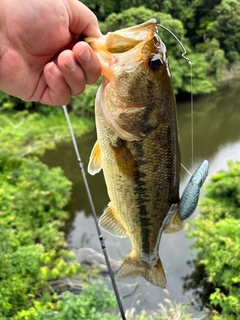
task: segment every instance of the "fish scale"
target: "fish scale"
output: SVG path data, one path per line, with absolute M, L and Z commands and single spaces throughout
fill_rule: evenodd
M 180 163 L 180 152 L 175 99 L 165 46 L 158 35 L 156 21 L 153 19 L 140 25 L 110 33 L 98 39 L 86 39 L 98 56 L 102 68 L 103 80 L 96 97 L 95 110 L 97 137 L 97 141 L 91 153 L 88 169 L 90 174 L 97 174 L 102 168 L 110 201 L 99 222 L 101 228 L 116 236 L 122 237 L 129 236 L 132 245 L 132 249 L 120 268 L 118 275 L 122 277 L 141 276 L 154 285 L 162 287 L 166 287 L 166 278 L 158 252 L 161 236 L 163 232 L 171 233 L 182 229 L 183 223 L 178 211 L 179 202 L 181 206 L 182 217 L 188 217 L 196 207 L 200 188 L 206 177 L 208 164 L 201 165 L 184 195 L 184 200 L 181 204 L 179 197 Z M 188 199 L 189 193 L 194 200 Z M 190 190 L 193 184 L 194 190 Z
M 149 232 L 149 236 L 147 241 L 152 242 L 147 251 L 142 251 L 149 254 L 157 245 L 155 242 L 165 216 L 173 202 L 178 202 L 178 193 L 174 194 L 175 192 L 173 183 L 171 182 L 174 163 L 173 164 L 170 157 L 166 155 L 173 152 L 170 143 L 168 146 L 170 151 L 166 153 L 166 147 L 162 148 L 160 147 L 166 143 L 164 141 L 158 138 L 158 134 L 161 138 L 161 125 L 160 128 L 156 128 L 156 130 L 147 136 L 141 149 L 139 147 L 140 142 L 134 152 L 134 158 L 147 158 L 145 164 L 139 166 L 139 171 L 144 173 L 144 178 L 140 178 L 140 182 L 144 183 L 144 189 L 141 185 L 142 192 L 139 192 L 139 181 L 136 181 L 135 193 L 139 195 L 139 200 L 140 202 L 144 194 L 145 203 L 145 212 L 144 216 L 148 218 L 149 222 L 141 224 L 141 209 L 140 212 L 140 222 L 141 228 L 148 228 Z M 166 170 L 165 165 L 168 161 L 173 166 Z M 157 172 L 154 172 L 154 164 L 158 162 L 158 168 Z M 148 155 L 153 155 L 150 160 Z

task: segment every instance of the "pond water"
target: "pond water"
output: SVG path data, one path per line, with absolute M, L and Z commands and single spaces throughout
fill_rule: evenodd
M 194 99 L 194 132 L 193 136 L 194 148 L 194 160 L 192 166 L 191 147 L 191 123 L 190 102 L 184 103 L 178 103 L 178 115 L 182 162 L 192 173 L 197 165 L 205 159 L 209 160 L 210 166 L 209 176 L 227 167 L 227 161 L 240 159 L 240 114 L 239 110 L 240 104 L 239 100 L 240 81 L 232 81 L 213 94 Z M 137 309 L 156 309 L 158 304 L 166 298 L 180 302 L 189 303 L 192 298 L 191 290 L 184 294 L 182 278 L 193 271 L 186 261 L 194 259 L 194 252 L 190 253 L 189 245 L 194 241 L 185 237 L 184 231 L 173 234 L 164 234 L 160 244 L 160 256 L 166 273 L 168 296 L 165 290 L 151 285 L 141 278 L 120 279 L 125 283 L 139 283 L 139 287 L 134 294 L 124 298 L 124 307 L 137 306 Z M 66 142 L 58 145 L 56 150 L 47 151 L 42 160 L 50 166 L 61 166 L 67 176 L 73 183 L 72 199 L 67 209 L 70 213 L 70 217 L 66 224 L 66 239 L 70 249 L 89 247 L 101 253 L 101 249 L 95 226 L 81 176 L 73 147 L 71 142 Z M 87 177 L 97 213 L 99 217 L 108 203 L 108 198 L 102 172 L 93 177 L 87 174 Z M 131 248 L 129 240 L 114 237 L 103 232 L 110 257 L 116 260 L 128 254 Z M 93 132 L 86 135 L 77 141 L 82 160 L 87 168 L 89 156 L 97 135 Z M 190 176 L 182 169 L 181 180 L 181 193 Z M 192 218 L 198 213 L 197 209 Z

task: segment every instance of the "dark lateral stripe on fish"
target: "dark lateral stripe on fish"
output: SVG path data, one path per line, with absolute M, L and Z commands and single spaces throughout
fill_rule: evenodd
M 150 224 L 150 220 L 148 216 L 148 212 L 145 203 L 147 202 L 145 196 L 146 198 L 147 193 L 146 182 L 143 180 L 146 176 L 145 172 L 141 171 L 141 165 L 145 165 L 145 161 L 141 161 L 140 165 L 138 160 L 137 165 L 139 169 L 138 170 L 135 182 L 136 182 L 135 192 L 138 196 L 137 200 L 139 211 L 139 221 L 141 233 L 142 247 L 142 252 L 147 253 L 151 252 L 150 251 L 150 245 L 149 241 L 150 237 L 150 231 L 148 227 Z M 137 148 L 139 154 L 143 152 L 142 148 Z M 140 159 L 142 158 L 140 157 L 136 157 Z M 143 159 L 145 158 L 143 155 Z
M 172 159 L 171 151 L 167 146 L 173 146 L 174 144 L 175 138 L 170 126 L 169 125 L 165 127 L 166 142 L 166 149 L 165 147 L 166 153 L 166 157 L 167 161 L 165 163 L 165 170 L 169 172 L 168 175 L 169 182 L 172 187 L 172 191 L 169 196 L 169 200 L 170 204 L 177 203 L 178 203 L 179 199 L 179 183 L 176 184 L 175 180 L 176 178 L 174 174 L 172 173 L 176 170 L 173 168 L 177 165 L 176 160 L 177 158 L 180 159 L 180 154 L 178 149 L 177 152 L 177 157 L 173 158 Z M 179 170 L 180 172 L 180 168 L 177 168 L 177 172 Z M 179 167 L 180 165 L 180 160 L 179 162 Z
M 150 224 L 150 220 L 147 216 L 147 213 L 146 206 L 142 204 L 139 208 L 139 221 L 141 230 L 141 234 L 142 238 L 141 237 L 142 243 L 142 252 L 147 253 L 151 252 L 150 251 L 150 242 L 149 244 L 150 231 L 148 227 Z

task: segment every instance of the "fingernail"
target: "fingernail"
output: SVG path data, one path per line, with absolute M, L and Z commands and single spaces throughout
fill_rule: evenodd
M 50 73 L 54 76 L 57 77 L 61 76 L 61 72 L 60 71 L 54 62 L 51 62 L 51 65 L 49 69 Z
M 86 62 L 90 60 L 92 55 L 90 49 L 88 47 L 84 47 L 86 48 L 83 48 L 79 55 L 80 59 Z
M 75 70 L 77 66 L 75 61 L 73 57 L 70 57 L 70 58 L 65 65 L 66 67 L 72 71 L 74 71 Z

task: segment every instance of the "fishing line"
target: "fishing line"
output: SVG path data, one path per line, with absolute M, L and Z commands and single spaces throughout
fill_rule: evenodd
M 194 114 L 193 97 L 193 84 L 192 86 L 193 75 L 192 64 L 190 64 L 191 76 L 190 87 L 191 85 L 190 91 L 191 89 L 191 97 L 190 95 L 191 103 L 190 101 L 191 107 L 191 148 L 192 168 L 193 166 L 194 150 Z
M 180 41 L 174 33 L 164 26 L 159 24 L 156 25 L 164 29 L 170 33 L 175 39 L 179 44 L 183 50 L 184 52 L 182 53 L 182 57 L 184 58 L 187 63 L 191 65 L 192 64 L 189 58 L 185 57 L 185 55 L 187 52 L 181 41 Z
M 178 43 L 180 45 L 184 52 L 183 51 L 182 56 L 185 60 L 190 66 L 191 74 L 190 88 L 191 92 L 190 102 L 191 108 L 191 158 L 192 166 L 193 168 L 194 149 L 194 120 L 193 113 L 194 115 L 193 104 L 193 90 L 192 81 L 193 77 L 192 64 L 189 58 L 185 57 L 185 56 L 187 53 L 187 51 L 180 40 L 178 38 L 173 32 L 164 26 L 159 24 L 157 25 L 170 33 Z M 191 175 L 189 171 L 182 165 L 183 168 Z
M 188 169 L 181 163 L 181 165 L 186 172 L 191 176 L 192 176 L 192 175 Z
M 118 305 L 122 320 L 126 320 L 126 319 L 122 303 L 118 289 L 116 283 L 113 271 L 112 270 L 108 255 L 104 241 L 104 239 L 99 226 L 98 224 L 97 217 L 94 205 L 86 177 L 84 168 L 77 145 L 73 130 L 71 124 L 68 113 L 66 105 L 62 106 L 67 123 L 75 151 L 77 159 L 79 165 L 83 180 L 92 212 L 98 235 L 101 246 L 109 273 L 114 291 Z

